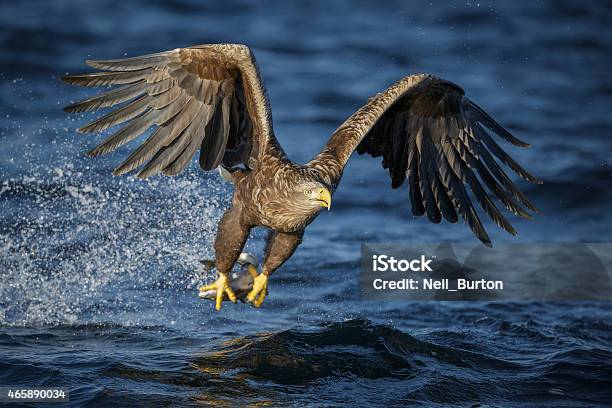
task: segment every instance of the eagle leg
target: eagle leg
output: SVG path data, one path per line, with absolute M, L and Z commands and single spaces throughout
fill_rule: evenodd
M 217 235 L 214 242 L 215 256 L 215 265 L 219 275 L 217 281 L 212 284 L 213 286 L 210 290 L 217 289 L 216 300 L 216 310 L 220 310 L 223 299 L 225 294 L 233 303 L 237 303 L 237 298 L 230 286 L 230 274 L 233 267 L 240 255 L 249 235 L 250 227 L 243 222 L 242 211 L 241 206 L 231 206 L 224 214 L 219 223 Z
M 247 296 L 247 301 L 257 308 L 261 306 L 267 294 L 268 277 L 286 261 L 291 256 L 302 241 L 304 231 L 287 233 L 275 231 L 271 231 L 267 239 L 264 262 L 262 268 L 262 273 L 255 277 L 253 288 Z

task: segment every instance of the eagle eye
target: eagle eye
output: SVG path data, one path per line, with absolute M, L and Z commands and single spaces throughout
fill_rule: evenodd
M 312 190 L 308 189 L 309 190 L 305 190 L 304 193 L 306 196 L 310 196 L 312 194 Z

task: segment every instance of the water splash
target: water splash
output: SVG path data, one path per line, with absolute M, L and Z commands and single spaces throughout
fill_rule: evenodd
M 111 318 L 114 306 L 121 303 L 122 309 L 137 312 L 141 301 L 134 293 L 135 289 L 151 287 L 182 289 L 193 287 L 202 278 L 193 273 L 199 270 L 199 259 L 211 256 L 211 245 L 218 219 L 227 203 L 229 188 L 216 174 L 206 175 L 193 168 L 178 178 L 159 178 L 144 182 L 129 177 L 111 178 L 103 174 L 81 171 L 82 164 L 69 162 L 63 167 L 33 166 L 27 175 L 4 179 L 0 185 L 0 198 L 5 208 L 0 225 L 0 323 L 9 325 L 62 324 Z

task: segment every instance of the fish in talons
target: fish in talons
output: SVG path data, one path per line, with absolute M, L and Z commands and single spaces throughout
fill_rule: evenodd
M 227 279 L 227 286 L 239 301 L 247 302 L 247 295 L 253 290 L 254 284 L 259 276 L 263 276 L 258 273 L 257 269 L 259 265 L 259 260 L 255 255 L 242 252 L 236 263 L 237 268 L 233 270 Z M 218 280 L 210 284 L 199 287 L 199 298 L 217 301 L 218 287 Z M 214 260 L 202 260 L 201 262 L 204 268 L 209 271 L 214 268 Z M 232 300 L 227 293 L 222 293 L 221 300 Z M 225 276 L 221 275 L 220 279 Z

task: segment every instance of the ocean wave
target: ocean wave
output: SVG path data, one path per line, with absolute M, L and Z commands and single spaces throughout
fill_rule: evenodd
M 0 382 L 45 385 L 61 383 L 74 389 L 75 400 L 102 403 L 151 400 L 159 402 L 174 397 L 178 405 L 217 404 L 270 404 L 303 405 L 339 403 L 335 398 L 354 403 L 400 405 L 418 402 L 431 404 L 468 404 L 475 400 L 494 406 L 520 402 L 525 404 L 552 403 L 603 405 L 609 400 L 612 383 L 612 351 L 606 347 L 583 346 L 573 342 L 556 342 L 550 333 L 544 334 L 547 326 L 537 322 L 518 324 L 503 320 L 484 322 L 490 331 L 485 333 L 476 329 L 420 331 L 414 333 L 362 318 L 269 332 L 214 341 L 214 337 L 185 336 L 183 332 L 170 330 L 160 326 L 134 327 L 112 323 L 67 325 L 35 329 L 5 329 L 0 338 L 0 347 L 12 347 L 16 354 L 0 364 Z M 54 351 L 34 364 L 18 351 L 36 345 Z M 549 352 L 524 349 L 527 337 L 535 343 L 545 344 Z M 83 378 L 96 379 L 96 389 L 83 389 Z M 80 352 L 76 356 L 60 344 L 79 344 Z M 504 337 L 504 343 L 491 348 L 495 332 Z M 477 347 L 479 336 L 484 347 Z M 606 324 L 599 329 L 609 331 Z
M 491 402 L 505 401 L 509 394 L 520 400 L 531 401 L 529 390 L 533 390 L 532 383 L 537 383 L 540 397 L 572 397 L 595 403 L 603 403 L 603 394 L 591 394 L 593 381 L 597 381 L 599 388 L 612 384 L 609 365 L 601 361 L 610 361 L 610 351 L 574 348 L 554 354 L 545 361 L 530 358 L 519 362 L 505 360 L 499 355 L 491 355 L 425 341 L 390 326 L 376 324 L 364 318 L 322 325 L 316 329 L 293 329 L 238 338 L 224 342 L 212 351 L 207 351 L 194 360 L 193 367 L 211 378 L 230 378 L 243 384 L 247 380 L 251 385 L 264 382 L 276 384 L 289 395 L 295 387 L 335 388 L 337 381 L 349 381 L 365 386 L 378 379 L 397 380 L 390 393 L 399 392 L 393 388 L 404 389 L 403 400 L 427 400 L 440 403 L 466 403 L 472 395 L 488 395 Z M 527 331 L 530 337 L 541 338 L 531 331 L 538 331 L 521 325 L 502 323 L 498 326 L 501 331 Z M 473 342 L 474 333 L 466 331 L 457 335 Z M 483 376 L 496 381 L 484 382 L 478 378 Z M 551 340 L 542 334 L 541 340 Z

